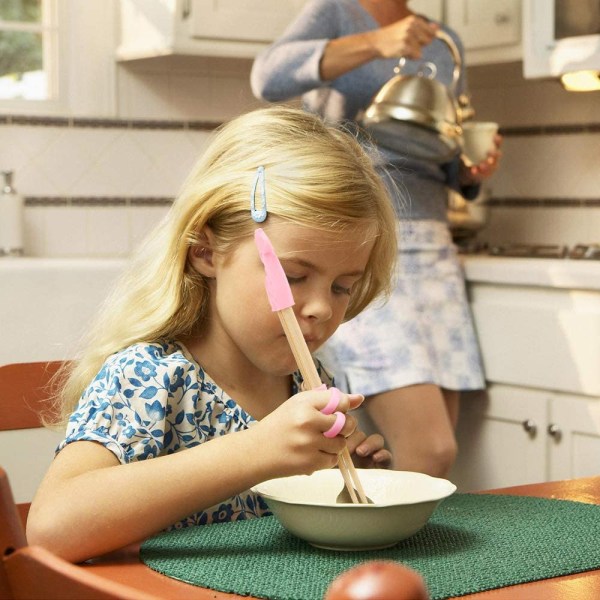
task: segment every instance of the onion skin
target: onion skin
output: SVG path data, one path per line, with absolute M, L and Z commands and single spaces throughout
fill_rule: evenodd
M 333 580 L 326 592 L 323 600 L 429 600 L 428 592 L 423 579 L 417 572 L 399 563 L 390 561 L 369 561 L 345 571 Z

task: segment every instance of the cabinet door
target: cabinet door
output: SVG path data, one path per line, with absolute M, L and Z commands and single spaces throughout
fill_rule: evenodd
M 549 434 L 550 479 L 559 480 L 600 475 L 600 399 L 591 399 L 575 396 L 569 397 L 561 395 L 553 397 L 551 404 L 549 427 Z
M 546 440 L 548 394 L 540 391 L 508 386 L 492 385 L 486 394 L 464 396 L 461 402 L 461 413 L 457 429 L 457 437 L 459 448 L 457 461 L 449 477 L 462 492 L 502 487 L 546 481 Z
M 521 20 L 520 16 L 521 6 L 520 0 L 451 0 L 446 2 L 447 24 L 460 34 L 465 48 L 472 49 L 494 46 L 503 46 L 520 43 L 521 35 Z
M 411 0 L 410 5 L 411 10 L 418 14 L 422 14 L 431 19 L 439 21 L 443 21 L 443 0 Z
M 189 13 L 186 18 L 191 19 L 190 32 L 192 37 L 258 42 L 270 42 L 279 36 L 303 6 L 307 0 L 254 0 L 246 2 L 239 0 L 183 0 L 189 4 Z

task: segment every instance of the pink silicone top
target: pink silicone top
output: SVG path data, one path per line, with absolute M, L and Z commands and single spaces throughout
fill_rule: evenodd
M 290 286 L 284 271 L 271 243 L 263 229 L 259 228 L 255 232 L 255 242 L 262 262 L 264 266 L 266 275 L 265 284 L 268 298 L 273 311 L 279 311 L 294 305 L 294 301 Z

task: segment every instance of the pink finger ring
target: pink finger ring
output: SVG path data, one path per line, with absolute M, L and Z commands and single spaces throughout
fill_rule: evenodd
M 346 421 L 346 415 L 340 411 L 336 411 L 335 414 L 336 418 L 335 422 L 331 428 L 323 433 L 324 436 L 328 438 L 334 438 L 340 433 L 344 426 Z
M 337 408 L 339 404 L 341 399 L 341 395 L 340 391 L 336 388 L 332 386 L 330 398 L 326 406 L 320 411 L 322 414 L 329 415 L 334 413 Z

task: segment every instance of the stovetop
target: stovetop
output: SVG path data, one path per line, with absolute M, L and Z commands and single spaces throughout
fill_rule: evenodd
M 459 253 L 465 255 L 482 255 L 503 257 L 536 258 L 570 259 L 577 260 L 600 260 L 600 244 L 577 244 L 573 246 L 550 244 L 510 244 L 490 245 L 478 242 L 470 241 L 457 244 Z

